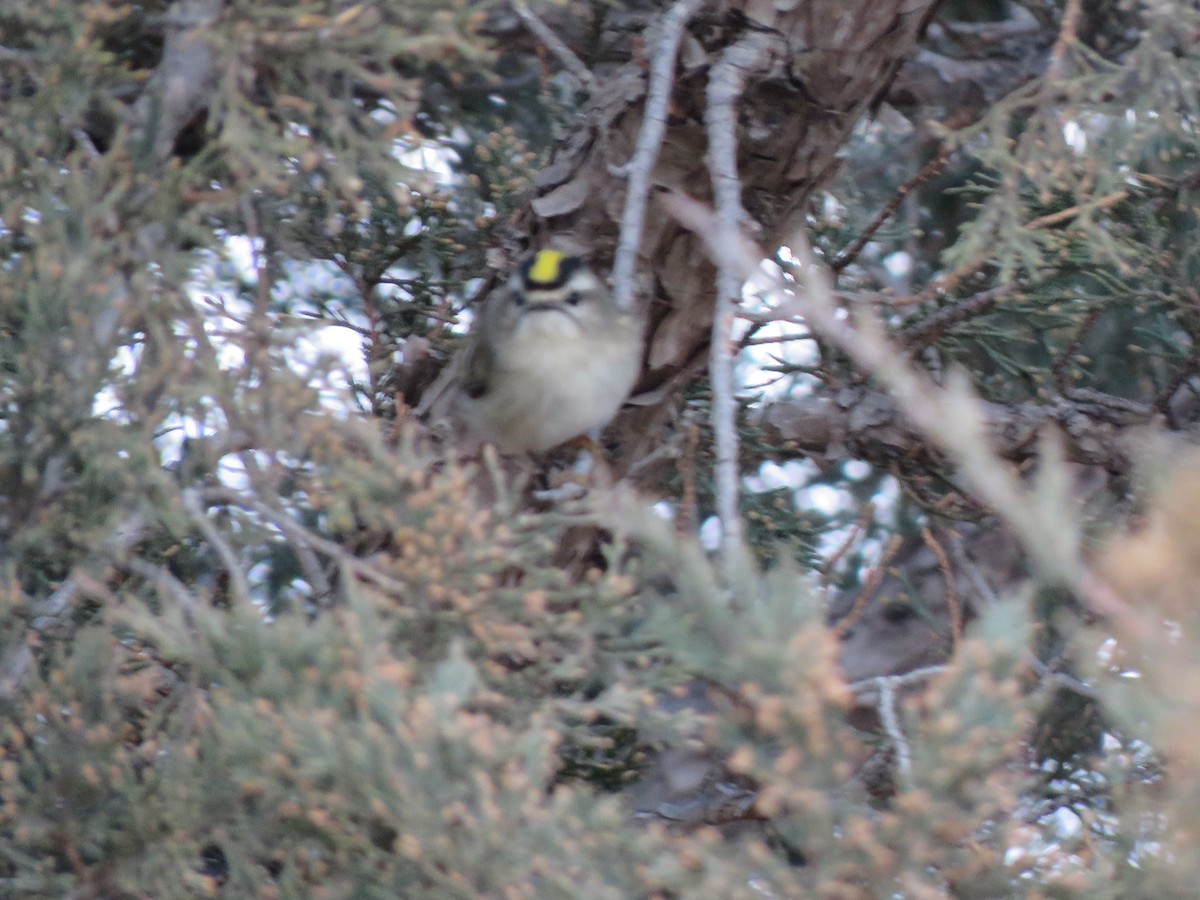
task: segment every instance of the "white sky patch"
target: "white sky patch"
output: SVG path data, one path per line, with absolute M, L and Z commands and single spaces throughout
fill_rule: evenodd
M 432 178 L 436 184 L 449 185 L 456 180 L 450 164 L 453 152 L 443 147 L 435 146 L 426 146 L 414 147 L 402 141 L 395 141 L 393 150 L 395 157 L 405 166 Z
M 229 488 L 240 492 L 250 490 L 250 479 L 244 464 L 236 454 L 225 454 L 217 465 L 217 477 L 221 484 Z
M 795 485 L 783 467 L 773 462 L 766 462 L 759 466 L 758 474 L 745 479 L 745 483 L 751 490 L 760 491 L 776 490 L 781 487 L 790 487 Z
M 886 256 L 882 259 L 882 263 L 890 276 L 896 279 L 906 279 L 913 270 L 913 260 L 910 254 L 904 251 L 897 251 Z
M 843 465 L 843 474 L 848 478 L 852 480 L 861 480 L 867 477 L 872 471 L 872 467 L 864 461 L 860 460 L 847 460 Z
M 777 400 L 795 392 L 798 378 L 790 375 L 783 377 L 769 368 L 784 366 L 804 367 L 817 363 L 816 346 L 804 324 L 783 319 L 760 324 L 753 336 L 755 343 L 744 350 L 738 361 L 739 379 L 745 390 L 759 394 L 767 401 Z M 784 302 L 785 298 L 778 295 L 781 271 L 772 260 L 763 260 L 758 273 L 743 286 L 742 307 L 749 313 L 763 316 Z M 751 322 L 740 318 L 737 322 L 735 337 L 741 338 L 752 328 Z
M 849 493 L 824 484 L 818 484 L 799 489 L 796 493 L 797 500 L 800 507 L 806 509 L 812 509 L 827 515 L 833 515 L 837 513 L 846 511 L 850 507 L 852 499 Z
M 1086 152 L 1088 144 L 1088 140 L 1085 130 L 1076 122 L 1072 120 L 1065 123 L 1062 130 L 1064 142 L 1077 154 L 1082 154 Z
M 226 237 L 224 244 L 224 258 L 233 265 L 236 273 L 243 281 L 252 282 L 257 280 L 257 273 L 256 264 L 257 254 L 262 248 L 262 240 L 240 235 Z
M 369 377 L 363 351 L 363 336 L 352 328 L 298 315 L 282 320 L 287 330 L 284 352 L 293 370 L 307 370 L 318 381 L 323 405 L 329 410 L 348 409 L 351 405 L 348 393 L 352 381 L 363 382 Z M 223 334 L 234 335 L 253 313 L 253 304 L 237 294 L 233 281 L 245 286 L 257 284 L 256 250 L 262 245 L 257 240 L 241 236 L 231 236 L 224 242 L 223 253 L 200 267 L 191 294 L 204 315 L 209 333 L 219 350 L 218 363 L 223 369 L 243 365 L 244 355 L 236 342 L 220 339 Z M 290 267 L 287 280 L 277 289 L 286 297 L 288 293 L 301 299 L 307 294 L 331 297 L 348 294 L 354 287 L 342 272 L 328 262 L 311 261 Z M 365 326 L 366 319 L 331 303 L 352 325 Z

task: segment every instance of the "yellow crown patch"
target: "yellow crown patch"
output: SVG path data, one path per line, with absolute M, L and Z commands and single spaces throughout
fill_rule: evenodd
M 527 277 L 530 284 L 546 286 L 553 285 L 562 278 L 562 263 L 566 258 L 566 254 L 555 250 L 542 250 L 536 254 L 528 270 Z

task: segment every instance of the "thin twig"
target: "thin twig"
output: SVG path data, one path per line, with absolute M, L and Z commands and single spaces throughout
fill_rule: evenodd
M 154 565 L 139 557 L 134 556 L 117 562 L 120 568 L 153 584 L 163 596 L 172 600 L 183 612 L 185 620 L 189 626 L 194 625 L 196 612 L 199 607 L 199 603 L 191 591 L 164 566 Z
M 835 637 L 842 639 L 860 618 L 867 604 L 882 582 L 888 567 L 901 548 L 903 541 L 900 535 L 894 534 L 877 565 L 871 569 L 859 594 L 848 613 L 836 622 L 832 630 Z
M 790 334 L 744 338 L 739 344 L 742 348 L 800 341 L 812 341 L 817 339 L 812 333 L 806 332 L 804 333 Z
M 928 163 L 915 175 L 903 184 L 862 233 L 846 248 L 837 254 L 830 264 L 830 268 L 835 272 L 839 272 L 855 260 L 885 222 L 891 218 L 911 192 L 937 174 L 945 167 L 953 152 L 954 147 L 949 143 L 945 143 L 937 156 Z
M 997 299 L 1017 290 L 1017 284 L 1013 282 L 983 291 L 938 310 L 923 320 L 900 330 L 896 337 L 910 352 L 914 352 L 938 340 L 952 327 L 983 313 L 993 305 Z
M 955 650 L 961 642 L 963 630 L 963 611 L 956 587 L 954 573 L 946 552 L 942 545 L 938 542 L 929 528 L 923 527 L 921 531 L 923 541 L 935 555 L 946 586 L 946 601 L 950 616 L 952 644 Z
M 80 590 L 80 576 L 73 571 L 49 596 L 34 607 L 31 620 L 26 632 L 26 637 L 44 632 L 62 617 Z M 114 529 L 109 538 L 95 555 L 94 562 L 105 564 L 114 557 L 118 557 L 139 541 L 144 534 L 145 520 L 141 513 L 133 513 Z M 33 649 L 27 641 L 22 641 L 0 664 L 0 699 L 7 699 L 20 687 L 33 661 Z
M 653 466 L 664 460 L 679 458 L 680 452 L 671 440 L 660 444 L 652 451 L 631 464 L 625 473 L 625 478 L 634 479 L 643 472 L 648 470 Z
M 1049 85 L 1063 78 L 1063 66 L 1068 45 L 1075 42 L 1077 38 L 1078 23 L 1082 13 L 1082 0 L 1068 0 L 1061 22 L 1059 33 L 1051 50 L 1050 57 L 1043 80 L 1043 91 Z
M 901 789 L 911 789 L 911 751 L 900 723 L 896 705 L 895 683 L 892 678 L 879 678 L 877 682 L 879 693 L 878 708 L 883 726 L 892 743 L 895 752 Z
M 1176 430 L 1180 424 L 1176 421 L 1170 404 L 1177 391 L 1195 374 L 1200 370 L 1200 357 L 1193 355 L 1182 366 L 1155 399 L 1153 403 L 1154 409 L 1167 417 L 1169 426 Z
M 737 268 L 718 260 L 718 292 L 713 322 L 709 369 L 712 392 L 712 420 L 715 439 L 717 511 L 721 524 L 720 565 L 727 585 L 733 584 L 741 556 L 743 531 L 739 508 L 740 481 L 733 371 L 735 344 L 733 333 L 736 308 L 744 278 Z M 743 92 L 746 76 L 751 66 L 761 65 L 771 40 L 764 32 L 752 32 L 727 49 L 710 73 L 706 94 L 705 124 L 708 141 L 708 163 L 719 227 L 724 234 L 740 233 L 746 216 L 741 199 L 742 188 L 737 167 L 737 104 Z
M 944 665 L 934 665 L 920 668 L 900 675 L 872 677 L 851 683 L 848 688 L 862 700 L 874 696 L 881 721 L 895 751 L 900 784 L 903 789 L 911 789 L 911 750 L 900 721 L 897 706 L 897 691 L 901 688 L 945 672 L 948 667 Z
M 862 509 L 857 520 L 841 544 L 827 559 L 821 568 L 821 578 L 827 588 L 831 582 L 833 573 L 843 557 L 866 530 L 869 522 L 874 515 L 875 507 L 874 501 L 872 500 L 866 503 Z
M 1026 230 L 1038 230 L 1060 224 L 1087 212 L 1106 209 L 1128 198 L 1130 193 L 1126 190 L 1122 189 L 1097 199 L 1077 204 L 1061 210 L 1035 218 L 1026 224 Z
M 668 108 L 673 86 L 676 59 L 684 28 L 706 0 L 678 0 L 662 19 L 662 25 L 651 66 L 642 123 L 633 155 L 620 173 L 627 175 L 626 194 L 612 276 L 615 301 L 620 310 L 631 310 L 634 305 L 637 258 L 643 233 L 647 199 L 651 185 L 651 178 L 667 126 Z
M 904 687 L 943 673 L 950 667 L 942 663 L 918 668 L 902 674 L 886 676 L 874 676 L 856 681 L 849 684 L 849 690 L 857 696 L 862 697 L 870 697 L 872 692 L 878 690 L 880 681 L 890 681 L 894 687 Z
M 243 565 L 236 552 L 212 524 L 202 506 L 196 489 L 190 488 L 181 491 L 181 502 L 185 512 L 204 538 L 217 553 L 230 579 L 231 590 L 236 602 L 243 607 L 252 606 L 252 594 Z
M 939 276 L 920 293 L 896 299 L 890 304 L 893 309 L 919 305 L 928 302 L 953 291 L 961 281 L 975 273 L 989 262 L 989 257 L 969 260 L 950 272 Z
M 1069 385 L 1068 369 L 1072 360 L 1081 350 L 1084 342 L 1101 315 L 1102 307 L 1096 307 L 1089 311 L 1086 315 L 1071 343 L 1054 363 L 1051 368 L 1057 386 L 1060 392 L 1066 392 Z
M 1069 675 L 1052 668 L 1032 653 L 1029 658 L 1030 664 L 1044 681 L 1048 681 L 1065 688 L 1086 698 L 1095 700 L 1101 697 L 1100 691 L 1095 687 Z
M 275 509 L 255 498 L 227 488 L 211 488 L 206 490 L 204 495 L 207 500 L 238 506 L 256 513 L 280 531 L 288 540 L 304 545 L 334 560 L 341 569 L 392 593 L 395 597 L 402 598 L 407 594 L 407 586 L 381 572 L 368 562 L 356 559 L 337 544 L 311 532 L 284 512 Z
M 993 608 L 999 603 L 999 599 L 989 583 L 983 576 L 978 567 L 969 557 L 961 539 L 953 533 L 948 542 L 951 556 L 954 562 L 970 581 L 970 585 L 978 599 L 976 608 Z
M 593 89 L 595 80 L 591 72 L 575 53 L 558 37 L 556 33 L 531 10 L 523 0 L 512 0 L 513 8 L 529 30 L 533 33 L 570 73 L 576 77 L 589 92 Z

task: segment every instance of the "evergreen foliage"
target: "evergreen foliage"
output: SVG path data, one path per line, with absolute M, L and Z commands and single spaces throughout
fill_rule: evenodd
M 1038 73 L 965 118 L 893 95 L 846 139 L 843 166 L 803 207 L 815 254 L 835 266 L 849 321 L 879 315 L 888 344 L 939 385 L 960 369 L 996 417 L 1040 414 L 1066 437 L 1012 445 L 998 426 L 991 465 L 1037 481 L 1029 506 L 1071 544 L 1093 592 L 1035 570 L 1015 537 L 986 561 L 974 542 L 996 519 L 945 446 L 860 400 L 890 387 L 823 336 L 758 323 L 741 334 L 745 365 L 771 374 L 770 386 L 740 395 L 742 506 L 752 566 L 728 583 L 700 540 L 715 511 L 710 383 L 681 364 L 644 419 L 628 412 L 606 435 L 613 460 L 583 503 L 538 499 L 563 466 L 456 456 L 430 439 L 413 411 L 456 348 L 473 308 L 538 228 L 530 209 L 559 141 L 604 143 L 588 129 L 591 91 L 517 25 L 524 3 L 181 0 L 130 6 L 98 0 L 9 0 L 0 16 L 0 897 L 1188 897 L 1200 877 L 1196 559 L 1197 311 L 1195 231 L 1200 12 L 1180 2 L 1015 4 L 947 4 L 925 41 L 947 59 L 1010 15 L 1024 27 L 1003 39 L 1045 57 Z M 665 4 L 579 0 L 535 6 L 601 80 L 626 58 L 639 22 L 659 23 Z M 714 2 L 693 22 L 681 72 L 748 22 L 743 4 Z M 780 434 L 770 410 L 816 400 L 834 423 L 817 438 Z M 855 639 L 874 651 L 917 647 L 907 664 L 848 682 Z M 673 329 L 669 273 L 653 273 L 652 329 Z M 902 189 L 898 212 L 857 252 L 840 256 Z M 330 333 L 353 336 L 361 367 L 328 350 Z M 670 124 L 691 129 L 701 113 L 672 108 Z M 623 196 L 619 171 L 594 195 Z M 938 171 L 902 186 L 939 154 Z M 739 123 L 756 142 L 770 127 Z

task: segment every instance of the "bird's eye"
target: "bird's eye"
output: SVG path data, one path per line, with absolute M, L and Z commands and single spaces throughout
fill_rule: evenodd
M 893 602 L 885 605 L 883 609 L 883 616 L 886 622 L 895 625 L 903 624 L 917 615 L 916 611 L 910 604 L 902 602 Z
M 569 306 L 578 306 L 582 301 L 582 294 L 577 291 L 572 291 L 566 296 L 565 301 Z

